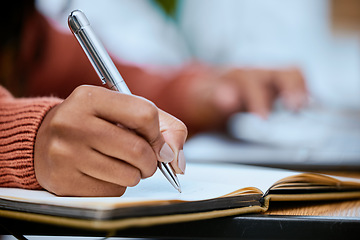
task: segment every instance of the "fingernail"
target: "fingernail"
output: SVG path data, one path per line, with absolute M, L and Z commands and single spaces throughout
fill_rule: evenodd
M 171 162 L 173 160 L 174 156 L 174 154 L 172 150 L 168 144 L 166 143 L 164 143 L 164 144 L 160 151 L 159 155 L 161 159 L 162 162 Z
M 179 168 L 182 172 L 182 174 L 185 174 L 186 163 L 185 156 L 183 150 L 180 150 L 178 156 L 178 166 Z

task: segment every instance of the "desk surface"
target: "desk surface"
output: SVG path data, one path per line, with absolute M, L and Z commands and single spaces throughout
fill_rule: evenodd
M 10 219 L 0 218 L 0 235 L 10 234 L 9 232 L 25 235 L 51 235 L 74 236 L 104 236 L 108 235 L 122 237 L 170 238 L 175 239 L 240 239 L 281 239 L 302 239 L 306 238 L 313 239 L 340 239 L 350 236 L 360 235 L 360 199 L 358 200 L 315 202 L 296 202 L 280 203 L 272 202 L 268 211 L 264 214 L 246 215 L 183 223 L 163 225 L 143 228 L 133 228 L 111 233 L 103 232 L 96 232 L 49 225 L 22 221 Z M 344 173 L 336 172 L 335 174 L 360 178 L 360 172 L 348 172 Z

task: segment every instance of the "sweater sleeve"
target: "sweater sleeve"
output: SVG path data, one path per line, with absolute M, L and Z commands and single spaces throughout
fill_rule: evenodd
M 28 189 L 42 189 L 36 179 L 34 167 L 34 146 L 36 134 L 42 120 L 48 111 L 54 106 L 60 103 L 62 100 L 50 97 L 44 98 L 15 98 L 6 90 L 0 85 L 0 187 L 16 187 Z

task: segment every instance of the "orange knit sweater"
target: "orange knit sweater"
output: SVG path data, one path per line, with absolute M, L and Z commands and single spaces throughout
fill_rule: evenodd
M 41 188 L 36 179 L 35 174 L 33 161 L 34 151 L 34 144 L 37 130 L 43 118 L 49 109 L 62 101 L 56 98 L 22 98 L 17 99 L 12 97 L 10 93 L 0 86 L 0 187 L 17 187 L 29 189 L 37 189 Z

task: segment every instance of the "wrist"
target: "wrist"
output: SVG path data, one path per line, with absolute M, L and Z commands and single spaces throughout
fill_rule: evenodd
M 36 135 L 39 127 L 46 113 L 54 106 L 61 102 L 61 99 L 51 98 L 34 98 L 32 99 L 11 99 L 4 101 L 3 107 L 2 111 L 6 119 L 4 119 L 5 124 L 1 124 L 1 134 L 3 137 L 5 151 L 0 154 L 1 159 L 0 164 L 1 175 L 4 175 L 1 186 L 10 187 L 16 187 L 30 189 L 37 189 L 41 188 L 36 178 L 34 168 L 34 147 Z

